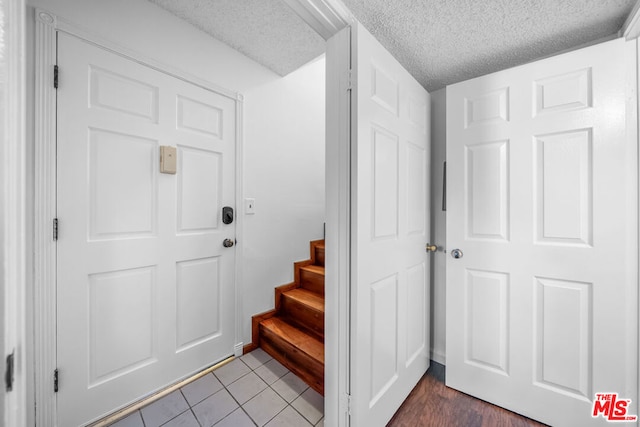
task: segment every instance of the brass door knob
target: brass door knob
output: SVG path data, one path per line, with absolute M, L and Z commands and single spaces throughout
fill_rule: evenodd
M 437 246 L 435 245 L 430 245 L 428 242 L 426 246 L 426 251 L 429 252 L 433 252 L 437 251 Z

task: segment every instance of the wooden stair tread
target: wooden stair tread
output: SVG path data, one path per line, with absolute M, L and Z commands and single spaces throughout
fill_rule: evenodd
M 305 270 L 316 274 L 324 275 L 325 273 L 325 268 L 324 266 L 314 265 L 308 265 L 300 268 L 301 270 Z
M 302 288 L 297 288 L 283 293 L 284 296 L 292 299 L 299 303 L 321 312 L 324 313 L 325 301 L 323 296 L 315 292 Z
M 324 343 L 313 337 L 307 334 L 278 317 L 273 317 L 260 322 L 261 327 L 267 329 L 274 334 L 278 336 L 312 358 L 323 364 L 324 364 Z

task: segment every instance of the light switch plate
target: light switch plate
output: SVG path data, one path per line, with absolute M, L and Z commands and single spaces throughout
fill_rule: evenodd
M 176 147 L 168 146 L 160 146 L 160 172 L 167 174 L 176 174 L 177 156 Z
M 253 198 L 245 198 L 244 200 L 245 214 L 247 215 L 251 215 L 255 214 L 255 199 Z

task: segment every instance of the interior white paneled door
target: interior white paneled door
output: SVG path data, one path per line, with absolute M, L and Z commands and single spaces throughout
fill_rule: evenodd
M 463 258 L 447 257 L 447 385 L 553 426 L 606 425 L 603 417 L 592 418 L 594 393 L 613 392 L 633 401 L 628 415 L 637 415 L 637 160 L 634 88 L 627 92 L 628 71 L 635 58 L 624 40 L 616 40 L 447 87 L 447 250 L 461 249 Z
M 429 366 L 429 303 L 429 266 L 425 246 L 428 239 L 429 139 L 429 95 L 397 61 L 377 41 L 364 27 L 358 24 L 354 34 L 352 52 L 355 56 L 356 94 L 354 109 L 357 126 L 352 154 L 352 233 L 352 262 L 351 365 L 352 423 L 356 426 L 382 426 L 389 420 Z
M 235 182 L 235 101 L 152 69 L 68 35 L 60 34 L 58 52 L 60 75 L 58 94 L 58 216 L 59 220 L 57 302 L 57 351 L 60 386 L 58 394 L 58 426 L 82 425 L 233 354 L 235 335 L 234 248 L 223 248 L 224 238 L 234 239 L 235 224 L 222 224 L 222 206 L 234 206 Z M 177 174 L 160 173 L 160 145 L 177 147 Z

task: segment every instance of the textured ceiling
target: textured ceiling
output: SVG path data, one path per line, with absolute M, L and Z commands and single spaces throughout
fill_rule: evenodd
M 403 65 L 428 91 L 438 90 L 447 85 L 518 65 L 591 42 L 615 34 L 621 27 L 633 7 L 635 0 L 401 0 L 397 1 L 381 0 L 342 0 L 355 16 Z
M 614 35 L 622 26 L 636 0 L 341 0 L 356 17 L 405 67 L 427 90 L 432 91 L 457 82 L 518 65 Z M 324 40 L 308 26 L 281 0 L 149 0 L 192 24 L 281 75 L 286 75 L 324 52 Z
M 282 76 L 289 73 L 325 52 L 325 41 L 304 22 L 285 4 L 279 0 L 148 0 L 166 10 L 230 46 Z

